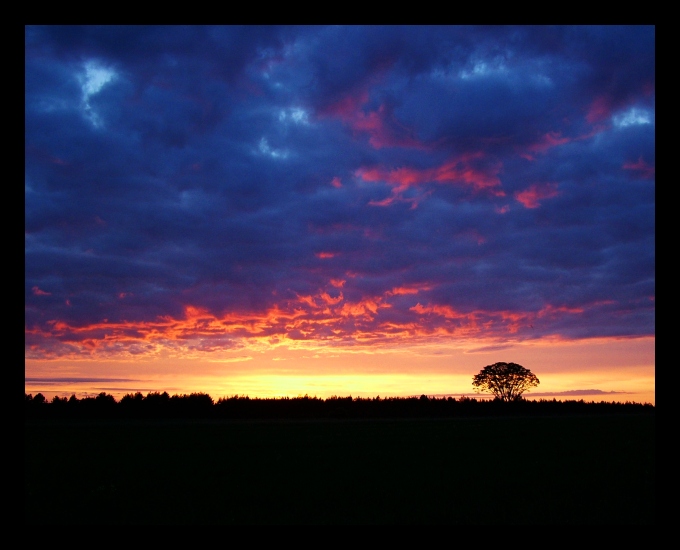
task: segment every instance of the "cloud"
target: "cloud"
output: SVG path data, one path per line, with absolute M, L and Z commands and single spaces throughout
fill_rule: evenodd
M 33 286 L 32 289 L 33 294 L 37 296 L 47 296 L 52 295 L 50 294 L 52 293 L 41 290 L 38 286 Z
M 524 339 L 651 335 L 655 327 L 655 238 L 654 27 L 222 27 L 28 26 L 25 35 L 25 356 L 36 358 L 194 354 L 282 345 L 392 345 L 399 340 L 479 339 L 479 350 Z
M 655 167 L 650 165 L 645 162 L 641 155 L 636 162 L 632 162 L 628 161 L 623 164 L 623 168 L 626 170 L 630 170 L 634 171 L 639 174 L 642 178 L 646 179 L 650 179 L 654 178 L 655 174 Z
M 557 183 L 547 183 L 543 184 L 532 184 L 530 187 L 523 191 L 514 193 L 516 200 L 522 204 L 526 208 L 536 208 L 540 206 L 540 200 L 554 197 L 559 194 Z

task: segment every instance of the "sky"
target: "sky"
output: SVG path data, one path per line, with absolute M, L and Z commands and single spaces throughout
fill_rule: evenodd
M 25 28 L 25 387 L 27 393 L 92 395 L 104 391 L 118 397 L 135 391 L 206 392 L 214 396 L 326 396 L 473 395 L 472 375 L 498 361 L 521 363 L 542 381 L 527 397 L 655 403 L 655 28 L 651 26 L 522 27 L 430 26 L 170 26 L 30 26 Z

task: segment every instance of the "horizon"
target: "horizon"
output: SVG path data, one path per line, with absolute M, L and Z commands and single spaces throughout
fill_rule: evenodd
M 308 394 L 293 396 L 286 395 L 261 397 L 239 394 L 224 396 L 216 398 L 206 392 L 176 393 L 172 394 L 166 391 L 138 392 L 130 392 L 122 394 L 118 397 L 111 393 L 103 391 L 96 394 L 84 394 L 79 397 L 76 393 L 65 395 L 54 394 L 51 399 L 42 392 L 34 393 L 25 393 L 26 403 L 34 400 L 40 395 L 46 404 L 55 403 L 54 399 L 69 401 L 74 397 L 77 401 L 84 400 L 94 400 L 104 396 L 113 398 L 115 403 L 121 403 L 124 398 L 141 396 L 145 400 L 149 397 L 164 396 L 168 399 L 186 399 L 194 396 L 209 397 L 213 405 L 223 401 L 238 400 L 271 401 L 310 400 L 331 401 L 335 400 L 372 401 L 409 400 L 426 398 L 430 400 L 443 400 L 488 402 L 497 400 L 495 396 L 489 393 L 457 394 L 418 394 L 397 396 L 365 395 L 331 395 L 323 397 Z M 566 404 L 575 402 L 589 404 L 641 405 L 655 407 L 654 403 L 624 399 L 613 400 L 597 399 L 597 397 L 607 394 L 623 394 L 627 392 L 603 392 L 599 390 L 572 390 L 563 392 L 548 392 L 531 394 L 523 393 L 519 401 L 554 402 Z
M 25 26 L 25 392 L 53 397 L 158 392 L 260 397 L 461 395 L 484 399 L 472 390 L 472 376 L 497 361 L 518 362 L 541 380 L 526 399 L 547 395 L 655 404 L 655 26 L 374 26 Z

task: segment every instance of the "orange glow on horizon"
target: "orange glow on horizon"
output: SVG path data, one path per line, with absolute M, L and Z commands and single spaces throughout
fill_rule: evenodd
M 91 395 L 104 391 L 119 398 L 126 393 L 157 391 L 172 393 L 208 392 L 214 399 L 235 395 L 270 397 L 308 395 L 320 397 L 355 395 L 359 396 L 462 395 L 475 396 L 471 384 L 472 376 L 485 366 L 499 360 L 518 362 L 536 374 L 541 382 L 526 398 L 542 398 L 537 394 L 548 393 L 543 398 L 649 402 L 655 403 L 655 337 L 633 339 L 601 339 L 582 341 L 527 342 L 478 348 L 480 342 L 474 341 L 433 344 L 403 344 L 395 348 L 326 348 L 319 346 L 312 350 L 285 346 L 266 349 L 235 350 L 228 352 L 204 352 L 194 357 L 164 355 L 154 358 L 55 360 L 26 360 L 26 377 L 38 379 L 25 383 L 26 393 L 67 396 L 75 392 L 78 396 Z M 596 393 L 574 396 L 570 393 L 579 390 L 600 390 Z

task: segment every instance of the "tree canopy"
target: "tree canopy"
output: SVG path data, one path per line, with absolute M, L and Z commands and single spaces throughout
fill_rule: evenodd
M 493 393 L 496 398 L 506 402 L 519 400 L 524 392 L 530 388 L 538 386 L 539 380 L 531 371 L 516 363 L 497 362 L 482 369 L 479 374 L 473 377 L 473 386 L 476 391 L 483 391 Z

